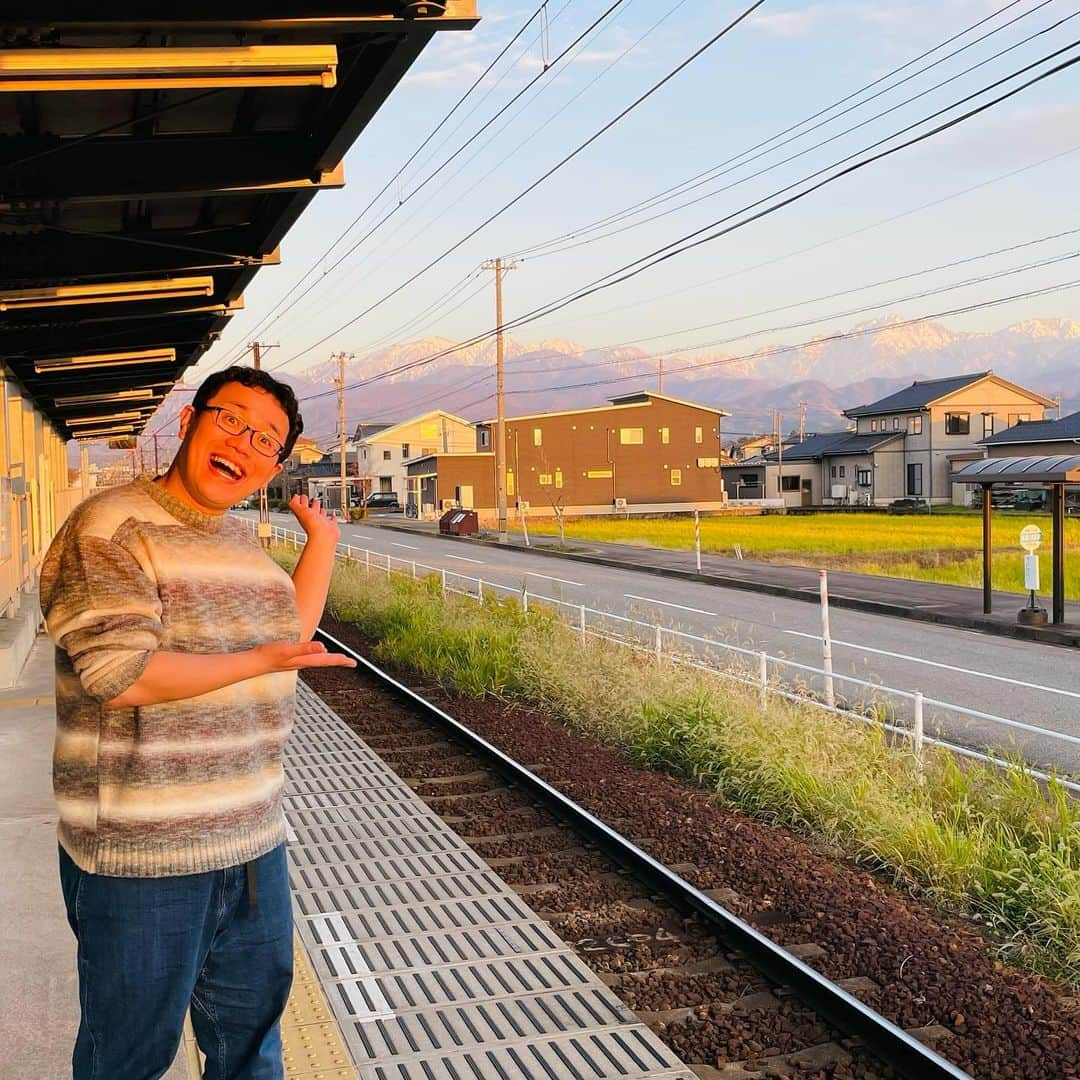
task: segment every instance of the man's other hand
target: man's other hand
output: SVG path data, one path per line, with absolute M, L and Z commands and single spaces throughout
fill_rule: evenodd
M 335 547 L 340 536 L 340 528 L 338 522 L 322 505 L 321 500 L 297 494 L 290 499 L 288 506 L 307 535 L 309 541 L 323 542 Z
M 265 643 L 254 647 L 253 652 L 257 657 L 259 666 L 267 673 L 292 670 L 298 670 L 311 667 L 341 667 L 356 668 L 356 660 L 340 654 L 328 652 L 323 644 L 316 642 L 303 642 L 299 643 L 282 641 Z

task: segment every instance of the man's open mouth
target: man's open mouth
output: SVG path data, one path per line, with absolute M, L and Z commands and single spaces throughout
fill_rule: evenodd
M 221 475 L 231 480 L 240 480 L 244 478 L 245 474 L 244 470 L 236 463 L 220 455 L 212 454 L 209 459 L 211 467 Z

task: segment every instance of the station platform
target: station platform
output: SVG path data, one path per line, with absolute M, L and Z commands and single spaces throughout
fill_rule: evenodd
M 300 685 L 295 732 L 287 750 L 285 807 L 297 934 L 297 972 L 282 1028 L 286 1075 L 307 1080 L 563 1080 L 649 1077 L 694 1080 L 693 1076 L 521 899 L 386 766 L 314 693 Z M 15 1080 L 57 1080 L 70 1075 L 70 1052 L 78 1019 L 74 941 L 65 920 L 56 873 L 55 814 L 51 793 L 50 764 L 53 730 L 52 647 L 39 637 L 15 688 L 0 694 L 0 857 L 19 872 L 2 875 L 0 890 L 8 927 L 0 951 L 6 977 L 0 985 L 0 1035 L 8 1049 L 4 1075 Z M 189 1032 L 166 1080 L 189 1080 L 200 1076 L 197 1050 Z

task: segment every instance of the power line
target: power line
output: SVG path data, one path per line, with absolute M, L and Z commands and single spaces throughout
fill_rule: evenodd
M 679 255 L 713 241 L 797 202 L 831 183 L 962 123 L 1080 61 L 1080 56 L 1064 61 L 1013 89 L 948 121 L 899 144 L 849 165 L 806 188 L 717 231 L 709 230 L 786 192 L 866 152 L 942 115 L 1076 46 L 1075 42 L 1035 62 L 885 137 L 762 198 L 629 263 L 558 299 L 506 322 L 504 329 L 512 329 L 538 320 L 596 293 L 611 288 Z M 487 331 L 448 349 L 380 374 L 382 378 L 429 363 L 491 337 L 495 331 Z M 338 332 L 343 326 L 297 355 L 302 355 Z M 358 315 L 344 326 L 349 325 L 362 316 Z
M 776 134 L 700 173 L 651 197 L 608 215 L 589 225 L 580 227 L 547 240 L 517 250 L 510 255 L 517 258 L 535 257 L 534 253 L 542 248 L 573 239 L 640 211 L 647 210 L 704 183 L 726 167 L 794 132 L 891 78 L 1013 7 L 1022 0 L 1011 0 L 1008 4 L 909 61 Z M 884 88 L 873 96 L 810 128 L 804 135 L 834 120 L 917 77 L 971 47 L 1049 4 L 1054 0 L 1044 1 L 999 27 L 905 78 L 894 86 Z
M 296 359 L 322 344 L 399 293 L 459 248 L 542 184 L 615 126 L 725 36 L 766 1 L 755 0 L 752 4 L 680 64 L 632 102 L 613 118 L 538 178 L 441 254 L 377 301 L 330 333 L 289 359 Z

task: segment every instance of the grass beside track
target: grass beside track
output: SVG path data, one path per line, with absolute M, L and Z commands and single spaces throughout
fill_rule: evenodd
M 376 641 L 380 660 L 412 669 L 457 691 L 535 706 L 585 732 L 625 748 L 641 765 L 679 774 L 714 792 L 724 803 L 805 832 L 869 866 L 889 872 L 899 884 L 985 924 L 1012 960 L 1080 986 L 1080 806 L 1057 784 L 1046 790 L 1021 770 L 959 763 L 945 751 L 927 750 L 921 783 L 909 751 L 889 744 L 876 728 L 851 724 L 821 711 L 773 697 L 763 715 L 755 692 L 717 675 L 655 661 L 593 637 L 582 642 L 576 632 L 542 609 L 524 615 L 513 600 L 442 598 L 438 580 L 366 575 L 361 566 L 338 565 L 332 582 L 328 610 Z M 288 568 L 296 561 L 295 553 L 277 548 L 276 557 Z
M 945 508 L 930 515 L 844 514 L 839 513 L 713 517 L 701 519 L 702 551 L 732 557 L 738 544 L 744 558 L 977 587 L 981 586 L 981 515 Z M 693 549 L 694 525 L 690 518 L 665 519 L 595 520 L 567 521 L 565 531 L 567 541 L 607 541 L 676 549 Z M 1023 526 L 1034 521 L 1043 529 L 1044 543 L 1039 555 L 1042 591 L 1048 594 L 1051 580 L 1050 545 L 1051 522 L 1048 516 L 997 512 L 993 516 L 994 588 L 1023 594 L 1023 563 L 1017 535 Z M 1080 600 L 1080 519 L 1066 520 L 1066 596 Z M 529 525 L 531 533 L 558 535 L 558 526 L 552 521 L 538 521 Z

